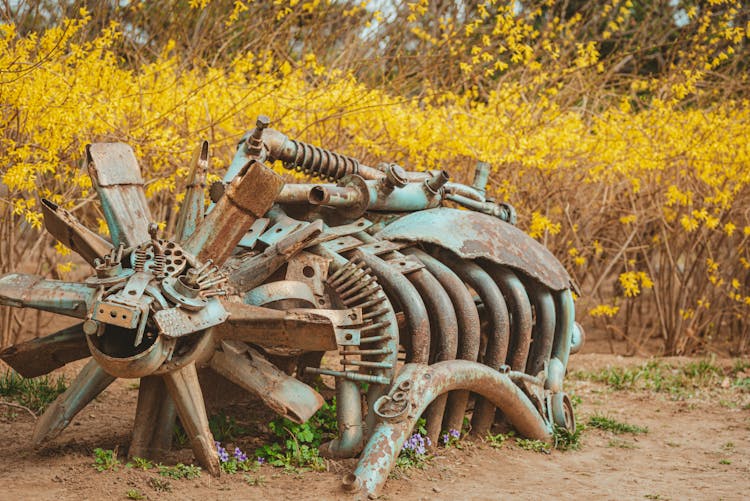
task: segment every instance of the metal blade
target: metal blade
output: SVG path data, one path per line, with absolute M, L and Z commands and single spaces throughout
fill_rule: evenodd
M 195 151 L 192 161 L 184 199 L 181 205 L 176 226 L 175 237 L 178 242 L 182 242 L 195 232 L 196 227 L 204 217 L 205 199 L 204 194 L 205 182 L 205 178 L 209 165 L 209 142 L 204 140 Z
M 74 417 L 92 400 L 111 384 L 116 379 L 104 371 L 95 360 L 91 359 L 84 367 L 65 392 L 57 397 L 36 423 L 32 437 L 32 441 L 35 446 L 54 438 L 65 429 Z
M 128 457 L 138 457 L 158 460 L 168 453 L 171 446 L 176 414 L 176 408 L 168 393 L 164 380 L 160 377 L 150 376 L 141 379 L 132 437 Z
M 151 221 L 151 215 L 146 201 L 141 174 L 132 147 L 123 143 L 94 143 L 86 147 L 89 174 L 100 198 L 104 214 L 114 245 L 124 244 L 128 248 L 149 240 L 148 226 Z
M 74 216 L 68 211 L 46 199 L 42 199 L 41 204 L 45 227 L 52 236 L 85 259 L 93 267 L 95 259 L 101 259 L 114 248 L 110 243 L 91 230 L 86 227 Z
M 168 373 L 163 376 L 167 388 L 175 404 L 181 422 L 191 442 L 192 448 L 197 460 L 211 475 L 216 476 L 220 474 L 218 453 L 215 445 L 213 436 L 209 428 L 205 405 L 200 385 L 198 380 L 196 368 L 194 363 L 190 363 L 181 369 L 173 372 Z
M 298 423 L 305 423 L 325 402 L 321 395 L 311 387 L 280 370 L 260 355 L 257 351 L 253 350 L 243 343 L 234 341 L 225 341 L 221 342 L 222 351 L 216 351 L 210 362 L 211 368 L 221 375 L 262 399 L 268 406 L 280 415 Z
M 229 319 L 224 323 L 213 328 L 219 339 L 230 339 L 254 343 L 268 349 L 280 350 L 327 351 L 337 349 L 336 336 L 332 320 L 322 315 L 317 315 L 311 311 L 305 312 L 284 311 L 239 303 L 223 301 L 223 305 L 229 314 Z M 273 336 L 268 335 L 272 332 Z
M 94 300 L 96 293 L 96 289 L 84 284 L 47 279 L 36 275 L 12 273 L 0 276 L 0 305 L 21 308 L 27 307 L 77 318 L 85 318 Z
M 37 377 L 48 373 L 73 361 L 88 357 L 90 354 L 82 327 L 83 323 L 79 323 L 50 335 L 8 347 L 0 352 L 0 358 L 22 376 L 28 378 Z

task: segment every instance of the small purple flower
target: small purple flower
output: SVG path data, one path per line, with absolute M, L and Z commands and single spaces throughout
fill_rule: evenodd
M 241 451 L 239 447 L 235 447 L 234 454 L 233 454 L 235 459 L 239 462 L 243 462 L 247 460 L 248 459 L 246 454 Z
M 257 460 L 258 464 L 262 465 L 265 464 L 266 460 L 264 457 L 257 457 Z
M 444 444 L 448 444 L 450 440 L 450 436 L 447 432 L 446 434 L 442 435 L 442 440 Z
M 227 462 L 229 459 L 229 455 L 225 448 L 221 446 L 220 442 L 219 441 L 215 441 L 220 462 L 223 463 Z
M 460 438 L 460 431 L 455 429 L 451 429 L 450 431 L 449 429 L 449 435 L 453 438 L 457 439 Z

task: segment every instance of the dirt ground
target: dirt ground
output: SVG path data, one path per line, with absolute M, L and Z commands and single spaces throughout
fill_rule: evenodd
M 579 422 L 586 423 L 593 414 L 605 415 L 629 424 L 647 427 L 649 433 L 616 435 L 590 427 L 583 432 L 580 450 L 547 454 L 523 450 L 511 441 L 497 450 L 486 443 L 463 441 L 461 449 L 440 449 L 424 469 L 411 469 L 388 481 L 381 499 L 417 500 L 426 499 L 747 499 L 750 485 L 750 395 L 717 382 L 685 398 L 646 391 L 616 391 L 606 385 L 574 376 L 579 371 L 595 371 L 606 367 L 640 365 L 647 360 L 599 354 L 582 354 L 572 357 L 566 389 L 581 398 L 576 411 Z M 354 460 L 328 462 L 328 472 L 284 473 L 282 469 L 265 466 L 251 476 L 264 478 L 261 485 L 249 485 L 242 473 L 213 478 L 206 474 L 195 480 L 169 480 L 170 492 L 155 490 L 152 479 L 161 479 L 155 471 L 146 472 L 120 466 L 117 471 L 97 472 L 92 465 L 94 448 L 127 450 L 137 394 L 133 380 L 118 380 L 77 417 L 66 431 L 45 448 L 36 451 L 29 446 L 34 420 L 30 415 L 0 407 L 0 499 L 29 500 L 127 499 L 127 492 L 134 488 L 148 499 L 182 500 L 247 499 L 353 499 L 340 490 L 340 477 L 354 466 Z M 169 460 L 191 463 L 193 459 L 189 449 L 177 450 Z M 232 408 L 232 413 L 253 412 L 252 408 Z M 68 366 L 65 374 L 74 375 L 76 367 Z M 732 363 L 728 360 L 717 360 L 716 365 Z M 253 451 L 251 441 L 244 448 Z M 685 363 L 670 358 L 669 363 Z

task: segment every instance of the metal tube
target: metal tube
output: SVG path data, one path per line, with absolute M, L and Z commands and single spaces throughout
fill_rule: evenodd
M 544 370 L 550 360 L 555 332 L 555 305 L 550 291 L 543 285 L 527 280 L 526 285 L 534 305 L 535 316 L 530 353 L 527 365 L 526 372 L 533 375 L 537 375 Z
M 516 275 L 508 268 L 488 262 L 483 265 L 501 289 L 511 315 L 511 334 L 509 351 L 506 362 L 513 370 L 524 371 L 526 367 L 530 348 L 532 328 L 532 312 L 528 296 L 522 283 Z
M 270 208 L 284 183 L 280 177 L 261 163 L 251 162 L 228 187 L 226 191 L 206 217 L 197 227 L 194 232 L 183 244 L 183 248 L 201 261 L 210 258 L 220 267 L 234 250 L 237 244 L 256 220 L 264 215 Z
M 337 404 L 337 419 L 339 432 L 338 437 L 330 442 L 324 444 L 319 448 L 322 456 L 334 458 L 345 458 L 354 457 L 361 451 L 364 444 L 364 434 L 361 407 L 361 398 L 359 386 L 356 382 L 341 378 L 336 380 Z
M 410 348 L 408 358 L 410 362 L 428 364 L 430 349 L 430 322 L 426 307 L 417 290 L 407 278 L 378 257 L 361 251 L 356 251 L 359 258 L 366 263 L 377 277 L 381 285 L 389 297 L 396 299 L 404 312 L 410 336 L 409 341 Z
M 350 491 L 362 490 L 371 498 L 377 497 L 385 483 L 397 457 L 421 413 L 437 396 L 451 390 L 462 389 L 478 393 L 500 409 L 521 436 L 548 442 L 551 440 L 551 429 L 526 395 L 512 382 L 508 376 L 481 364 L 460 360 L 453 360 L 426 366 L 419 364 L 406 364 L 394 382 L 392 394 L 376 401 L 374 405 L 381 418 L 365 448 L 354 472 L 345 476 L 343 480 L 344 488 Z M 401 401 L 397 403 L 393 397 L 397 391 L 401 393 Z
M 556 321 L 555 336 L 552 351 L 552 356 L 558 358 L 566 368 L 571 350 L 571 339 L 574 327 L 574 304 L 571 291 L 567 289 L 554 293 L 554 298 L 556 313 Z
M 462 279 L 466 282 L 479 294 L 488 316 L 489 326 L 488 340 L 482 363 L 495 370 L 505 363 L 508 351 L 510 326 L 508 309 L 500 289 L 487 272 L 475 263 L 454 257 L 445 251 L 441 251 L 437 256 L 443 263 L 452 267 Z M 488 400 L 479 398 L 477 402 L 472 419 L 472 433 L 481 436 L 486 434 L 494 421 L 495 408 Z
M 438 260 L 426 253 L 416 248 L 402 249 L 403 253 L 416 256 L 437 279 L 448 294 L 452 302 L 458 323 L 458 342 L 457 359 L 476 361 L 479 353 L 481 332 L 479 315 L 473 299 L 464 283 L 453 271 Z M 448 396 L 443 429 L 448 430 L 461 430 L 470 392 L 461 390 L 452 392 Z
M 438 280 L 424 268 L 408 274 L 407 277 L 417 289 L 425 304 L 430 318 L 431 331 L 431 347 L 430 362 L 436 362 L 454 360 L 456 356 L 458 341 L 458 327 L 456 314 L 449 296 Z M 441 431 L 443 418 L 448 395 L 444 394 L 436 398 L 427 409 L 424 416 L 426 420 L 426 435 L 435 446 Z

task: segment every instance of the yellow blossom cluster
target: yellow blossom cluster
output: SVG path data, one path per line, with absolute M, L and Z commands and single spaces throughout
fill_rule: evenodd
M 603 63 L 601 41 L 575 41 L 572 28 L 581 18 L 552 19 L 543 33 L 535 29 L 532 16 L 518 17 L 511 2 L 488 1 L 470 24 L 439 18 L 435 33 L 413 25 L 412 34 L 427 44 L 447 47 L 466 78 L 495 79 L 492 88 L 471 86 L 453 92 L 425 85 L 418 95 L 399 95 L 363 84 L 353 71 L 329 68 L 310 53 L 293 62 L 269 52 L 236 54 L 230 64 L 214 66 L 198 60 L 187 66 L 170 43 L 153 60 L 132 69 L 112 50 L 121 35 L 115 22 L 90 41 L 76 36 L 89 20 L 88 12 L 43 33 L 20 36 L 11 23 L 0 27 L 0 225 L 41 227 L 40 196 L 77 212 L 92 227 L 107 232 L 93 198 L 90 178 L 79 168 L 85 144 L 96 141 L 125 141 L 136 149 L 157 220 L 165 224 L 179 203 L 191 152 L 201 138 L 211 140 L 213 176 L 225 169 L 237 141 L 261 112 L 273 118 L 273 127 L 301 139 L 371 162 L 389 160 L 413 169 L 443 168 L 460 181 L 469 181 L 475 160 L 488 161 L 494 168 L 487 194 L 517 206 L 521 227 L 544 242 L 570 267 L 584 294 L 594 298 L 588 310 L 593 318 L 617 318 L 622 305 L 649 294 L 657 297 L 649 314 L 660 314 L 665 335 L 689 328 L 722 330 L 726 327 L 714 312 L 746 316 L 750 296 L 747 241 L 750 236 L 750 101 L 743 95 L 699 107 L 685 104 L 692 95 L 711 92 L 708 75 L 732 55 L 733 47 L 746 41 L 746 27 L 732 24 L 731 1 L 719 20 L 697 13 L 686 13 L 698 26 L 695 48 L 665 77 L 638 76 L 612 100 L 587 95 L 572 103 L 558 94 L 568 85 L 611 69 Z M 631 2 L 610 1 L 602 12 L 607 40 L 630 25 Z M 298 2 L 276 2 L 279 14 L 322 8 L 321 2 Z M 415 0 L 407 5 L 414 22 L 429 13 L 429 0 Z M 237 1 L 226 22 L 233 23 L 252 2 Z M 498 78 L 512 67 L 523 67 L 526 80 Z M 190 1 L 192 8 L 203 9 L 211 0 Z M 370 10 L 374 22 L 384 21 L 380 10 Z

